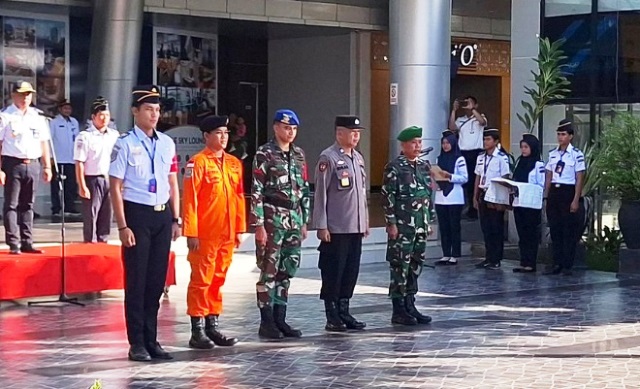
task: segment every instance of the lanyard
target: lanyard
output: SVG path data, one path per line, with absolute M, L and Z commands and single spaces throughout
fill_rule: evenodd
M 140 139 L 136 132 L 134 130 L 134 134 L 140 143 L 141 143 L 145 150 L 151 161 L 152 174 L 155 178 L 155 168 L 154 164 L 155 148 L 155 142 L 154 144 L 152 140 L 153 148 L 153 153 L 151 152 L 143 141 L 144 140 Z
M 492 155 L 490 156 L 486 156 L 489 158 L 485 158 L 484 169 L 483 176 L 487 177 L 486 176 L 486 174 L 491 161 L 493 157 Z

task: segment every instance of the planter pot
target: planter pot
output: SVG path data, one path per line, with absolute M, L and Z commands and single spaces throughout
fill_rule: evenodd
M 618 219 L 621 231 L 627 248 L 632 249 L 640 249 L 640 201 L 622 201 L 618 214 Z

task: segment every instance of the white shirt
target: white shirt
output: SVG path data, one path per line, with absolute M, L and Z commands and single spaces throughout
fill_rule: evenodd
M 546 165 L 546 170 L 554 173 L 553 174 L 551 182 L 554 184 L 576 185 L 576 173 L 581 172 L 586 170 L 584 153 L 570 144 L 565 151 L 561 151 L 557 148 L 550 151 L 549 156 L 549 160 Z M 557 166 L 560 161 L 564 162 L 564 167 L 562 170 L 561 175 L 557 170 Z
M 101 175 L 106 177 L 109 173 L 111 154 L 114 146 L 120 135 L 118 131 L 107 128 L 106 132 L 102 133 L 92 125 L 87 131 L 82 131 L 75 140 L 73 160 L 84 163 L 84 174 L 90 176 L 96 176 Z
M 500 152 L 497 147 L 493 152 L 491 156 L 487 156 L 486 152 L 481 153 L 478 157 L 475 169 L 475 173 L 480 179 L 479 188 L 487 189 L 492 179 L 507 176 L 510 174 L 509 161 L 508 155 L 501 151 Z
M 28 107 L 24 115 L 13 103 L 0 114 L 0 141 L 2 141 L 2 155 L 23 159 L 39 159 L 42 155 L 42 142 L 46 142 L 50 140 L 50 130 L 44 116 L 39 115 L 38 110 L 32 107 Z
M 117 126 L 114 120 L 110 118 L 110 122 L 108 124 L 108 128 L 115 130 L 117 130 Z M 85 126 L 85 130 L 90 130 L 93 125 L 92 119 L 87 119 Z
M 456 127 L 459 132 L 459 144 L 460 150 L 479 150 L 483 149 L 483 133 L 485 126 L 480 124 L 473 114 L 471 117 L 466 116 L 458 117 L 455 122 Z M 487 121 L 483 114 L 482 117 Z
M 67 120 L 60 114 L 49 122 L 52 141 L 57 162 L 61 164 L 74 164 L 74 143 L 79 131 L 79 123 L 75 118 L 71 117 Z
M 468 182 L 468 171 L 464 157 L 460 156 L 456 161 L 454 171 L 450 179 L 450 181 L 454 186 L 451 192 L 446 197 L 443 192 L 439 187 L 436 189 L 435 200 L 435 204 L 440 205 L 465 205 L 465 200 L 462 185 Z
M 534 169 L 532 169 L 528 176 L 528 183 L 540 186 L 540 187 L 544 188 L 545 182 L 545 165 L 543 161 L 537 161 L 535 165 Z

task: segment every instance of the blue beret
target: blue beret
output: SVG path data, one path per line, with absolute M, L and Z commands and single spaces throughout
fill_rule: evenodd
M 227 116 L 216 116 L 212 115 L 207 117 L 200 122 L 200 130 L 203 132 L 207 132 L 212 131 L 218 128 L 227 126 L 229 121 Z
M 141 85 L 133 88 L 132 93 L 132 104 L 134 107 L 144 103 L 155 104 L 160 104 L 160 97 L 159 88 L 154 85 Z
M 410 141 L 416 138 L 421 138 L 423 129 L 420 127 L 415 126 L 411 126 L 411 127 L 406 128 L 399 133 L 397 137 L 398 141 L 405 142 Z
M 280 122 L 289 125 L 294 125 L 299 126 L 300 122 L 295 112 L 291 110 L 287 109 L 281 109 L 276 111 L 273 122 Z

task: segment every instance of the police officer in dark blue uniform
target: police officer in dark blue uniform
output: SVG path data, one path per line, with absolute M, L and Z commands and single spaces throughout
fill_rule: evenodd
M 175 145 L 170 137 L 156 131 L 156 126 L 160 116 L 160 95 L 156 86 L 139 86 L 133 89 L 132 111 L 135 121 L 135 127 L 118 139 L 111 156 L 110 177 L 110 191 L 120 239 L 124 247 L 123 254 L 125 273 L 125 314 L 129 344 L 129 359 L 135 361 L 150 361 L 154 359 L 172 359 L 171 355 L 164 350 L 157 341 L 157 315 L 166 277 L 171 241 L 177 239 L 180 230 L 179 205 L 179 188 L 177 178 L 177 161 Z

